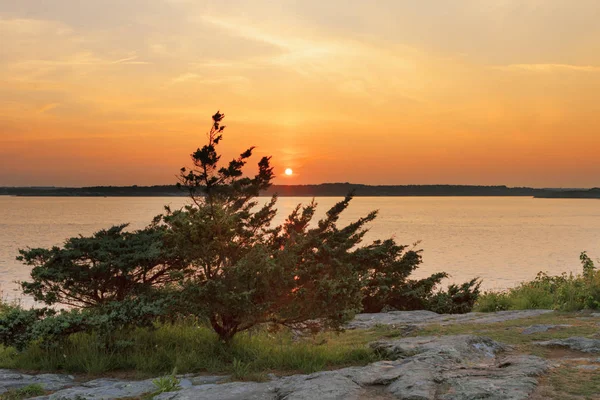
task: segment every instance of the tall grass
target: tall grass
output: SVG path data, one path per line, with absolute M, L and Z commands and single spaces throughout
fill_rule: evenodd
M 474 311 L 489 312 L 507 310 L 534 309 L 552 309 L 564 311 L 575 311 L 585 309 L 600 309 L 600 272 L 595 267 L 594 263 L 584 251 L 580 257 L 583 269 L 582 274 L 565 274 L 553 276 L 540 272 L 534 280 L 523 283 L 516 287 L 502 292 L 487 292 L 481 295 L 475 305 Z
M 170 324 L 158 324 L 154 329 L 140 328 L 116 334 L 112 337 L 110 346 L 94 334 L 86 333 L 72 334 L 62 345 L 46 348 L 35 342 L 21 353 L 11 348 L 0 348 L 0 368 L 15 368 L 29 370 L 60 371 L 98 375 L 113 371 L 136 371 L 140 376 L 168 373 L 175 369 L 181 373 L 198 372 L 221 374 L 230 374 L 239 379 L 259 373 L 263 374 L 273 371 L 284 373 L 309 373 L 325 369 L 344 366 L 366 364 L 379 358 L 367 345 L 368 335 L 324 333 L 314 337 L 295 340 L 290 332 L 271 333 L 264 329 L 248 333 L 238 334 L 229 345 L 222 343 L 210 328 L 187 320 Z

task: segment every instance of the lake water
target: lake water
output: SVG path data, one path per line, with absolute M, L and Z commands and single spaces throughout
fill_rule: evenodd
M 580 271 L 579 255 L 584 249 L 595 259 L 600 257 L 600 200 L 542 199 L 511 197 L 359 197 L 354 199 L 340 222 L 348 222 L 366 214 L 371 210 L 378 209 L 380 213 L 367 236 L 368 240 L 393 236 L 399 243 L 410 244 L 420 241 L 418 246 L 423 249 L 424 263 L 414 276 L 422 277 L 437 271 L 446 271 L 452 275 L 449 281 L 460 282 L 476 276 L 483 278 L 483 287 L 487 289 L 499 289 L 511 287 L 522 281 L 532 279 L 540 269 L 555 274 Z M 126 222 L 133 228 L 142 228 L 167 204 L 177 208 L 185 203 L 185 198 L 150 198 L 14 197 L 0 196 L 0 287 L 8 298 L 18 297 L 15 281 L 28 279 L 29 268 L 15 261 L 19 248 L 59 246 L 66 238 L 77 235 L 89 235 L 99 229 Z M 297 204 L 309 202 L 309 198 L 279 198 L 277 223 Z M 320 216 L 340 198 L 317 198 Z

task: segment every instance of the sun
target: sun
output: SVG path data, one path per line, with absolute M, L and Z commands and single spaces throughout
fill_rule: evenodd
M 284 173 L 285 173 L 286 176 L 292 176 L 293 174 L 293 170 L 290 168 L 286 168 Z

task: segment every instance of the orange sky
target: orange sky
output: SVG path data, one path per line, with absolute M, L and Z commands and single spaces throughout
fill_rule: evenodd
M 144 185 L 172 183 L 180 167 L 188 164 L 188 154 L 202 143 L 212 115 L 218 108 L 226 114 L 226 134 L 222 148 L 227 158 L 251 145 L 257 145 L 257 155 L 272 155 L 279 183 L 351 182 L 377 184 L 506 184 L 511 186 L 600 187 L 600 2 L 596 0 L 384 0 L 272 1 L 228 0 L 213 2 L 194 0 L 0 0 L 0 186 L 25 185 Z M 285 167 L 294 168 L 294 177 L 283 177 Z

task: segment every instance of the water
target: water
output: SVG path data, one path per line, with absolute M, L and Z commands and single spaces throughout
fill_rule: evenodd
M 367 240 L 393 236 L 399 243 L 410 244 L 419 241 L 418 247 L 423 249 L 424 265 L 416 272 L 415 277 L 423 277 L 437 271 L 445 271 L 451 274 L 450 282 L 461 282 L 477 276 L 483 278 L 483 287 L 487 289 L 499 289 L 511 287 L 522 281 L 532 279 L 540 269 L 555 274 L 580 271 L 578 254 L 586 249 L 593 258 L 600 258 L 600 202 L 592 200 L 468 197 L 360 197 L 355 198 L 340 222 L 353 220 L 374 209 L 380 210 L 379 218 L 371 225 Z M 7 298 L 19 297 L 15 281 L 28 279 L 29 268 L 15 261 L 19 248 L 59 246 L 66 238 L 77 235 L 89 235 L 99 229 L 126 222 L 133 228 L 142 228 L 168 204 L 175 208 L 183 205 L 186 198 L 100 198 L 6 197 L 0 196 L 0 287 Z M 286 197 L 278 200 L 278 223 L 297 203 L 305 203 L 311 199 Z M 319 206 L 318 218 L 330 207 L 340 198 L 317 198 Z

